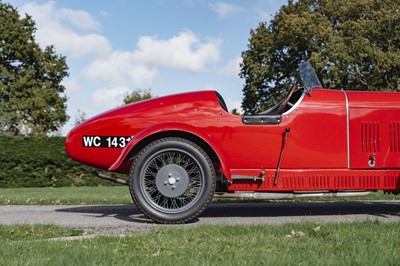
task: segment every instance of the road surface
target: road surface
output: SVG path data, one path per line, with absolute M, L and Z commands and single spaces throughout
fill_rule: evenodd
M 400 222 L 400 201 L 350 201 L 348 202 L 295 202 L 273 203 L 258 202 L 252 203 L 212 203 L 198 220 L 185 226 L 194 226 L 202 224 L 274 224 L 295 223 L 304 221 L 327 222 L 344 222 L 369 219 L 390 222 Z M 135 205 L 99 205 L 94 206 L 0 206 L 0 224 L 10 225 L 15 224 L 50 224 L 78 228 L 102 234 L 124 234 L 145 232 L 153 228 L 172 225 L 161 225 L 154 223 L 141 214 Z

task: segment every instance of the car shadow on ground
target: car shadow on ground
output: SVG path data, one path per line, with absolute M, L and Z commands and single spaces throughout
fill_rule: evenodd
M 379 218 L 384 218 L 392 216 L 400 217 L 400 201 L 378 201 L 340 201 L 338 202 L 261 202 L 237 203 L 211 203 L 199 219 L 206 218 L 252 217 L 256 218 L 263 217 L 305 217 L 328 216 L 363 215 L 367 215 Z M 55 210 L 61 212 L 80 213 L 90 215 L 96 214 L 98 218 L 113 216 L 112 217 L 125 221 L 140 223 L 154 223 L 143 215 L 135 205 L 97 205 L 91 206 L 67 207 Z
M 83 215 L 93 216 L 94 214 L 96 218 L 113 217 L 120 220 L 132 222 L 145 223 L 152 223 L 152 221 L 143 215 L 138 208 L 134 205 L 87 205 L 89 206 L 69 207 L 62 208 L 55 211 L 62 212 L 79 213 Z

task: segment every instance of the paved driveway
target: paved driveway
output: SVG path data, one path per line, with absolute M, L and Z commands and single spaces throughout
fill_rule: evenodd
M 400 201 L 351 201 L 349 202 L 330 202 L 326 203 L 314 202 L 268 203 L 261 202 L 251 203 L 212 203 L 198 221 L 184 226 L 195 226 L 201 224 L 272 224 L 295 223 L 305 221 L 330 222 L 344 222 L 369 219 L 387 222 L 400 222 Z M 155 224 L 140 213 L 134 205 L 98 205 L 94 206 L 0 206 L 0 224 L 55 224 L 63 226 L 80 228 L 101 233 L 119 234 L 143 232 L 161 226 L 172 226 Z

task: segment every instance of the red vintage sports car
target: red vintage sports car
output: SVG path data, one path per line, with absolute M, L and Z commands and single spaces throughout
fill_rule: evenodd
M 132 197 L 140 210 L 151 219 L 163 223 L 179 223 L 193 220 L 203 212 L 213 196 L 240 197 L 251 197 L 257 199 L 287 199 L 305 196 L 325 196 L 360 195 L 379 190 L 396 193 L 400 190 L 400 93 L 366 92 L 323 89 L 310 64 L 304 63 L 299 66 L 302 87 L 297 90 L 297 82 L 292 86 L 287 96 L 274 107 L 260 114 L 239 116 L 229 113 L 222 97 L 216 91 L 205 91 L 185 93 L 152 99 L 120 107 L 93 117 L 70 131 L 65 144 L 67 154 L 76 161 L 101 169 L 128 174 L 129 180 L 125 181 L 99 174 L 99 176 L 129 185 Z

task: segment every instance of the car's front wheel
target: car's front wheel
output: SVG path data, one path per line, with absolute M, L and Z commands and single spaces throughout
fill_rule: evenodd
M 215 171 L 212 163 L 209 157 L 202 148 L 190 141 L 180 138 L 164 138 L 155 141 L 146 146 L 136 157 L 130 171 L 129 178 L 129 184 L 131 195 L 139 209 L 147 216 L 156 221 L 163 223 L 181 223 L 190 221 L 196 218 L 204 211 L 211 199 L 215 190 Z

